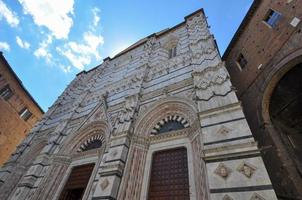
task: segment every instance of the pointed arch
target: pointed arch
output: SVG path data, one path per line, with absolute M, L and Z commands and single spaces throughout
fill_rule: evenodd
M 105 144 L 108 139 L 110 131 L 107 122 L 103 121 L 96 121 L 89 123 L 84 126 L 80 129 L 74 133 L 69 135 L 67 139 L 63 142 L 60 152 L 70 154 L 83 151 L 87 146 L 90 143 L 94 141 L 98 140 L 102 142 L 102 145 Z

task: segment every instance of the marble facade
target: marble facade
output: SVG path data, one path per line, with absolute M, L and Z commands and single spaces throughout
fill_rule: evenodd
M 33 129 L 0 171 L 0 199 L 28 200 L 43 199 L 58 199 L 73 167 L 94 162 L 95 166 L 82 199 L 121 199 L 134 200 L 147 199 L 152 153 L 160 150 L 178 147 L 186 147 L 188 154 L 188 164 L 190 191 L 190 199 L 207 200 L 245 199 L 250 200 L 262 199 L 269 200 L 277 199 L 256 143 L 252 135 L 230 81 L 229 75 L 222 61 L 213 37 L 210 32 L 203 10 L 199 10 L 184 18 L 183 22 L 170 29 L 153 34 L 139 41 L 113 58 L 106 58 L 103 63 L 91 70 L 79 73 Z M 160 127 L 171 120 L 178 121 L 185 128 L 159 134 Z M 83 151 L 88 144 L 97 140 L 102 142 L 101 148 Z M 169 50 L 176 47 L 177 51 L 175 56 L 169 58 Z

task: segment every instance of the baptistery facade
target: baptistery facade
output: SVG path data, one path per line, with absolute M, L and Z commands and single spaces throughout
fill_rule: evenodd
M 119 199 L 124 200 L 159 199 L 196 199 L 200 200 L 259 199 L 276 199 L 276 197 L 258 148 L 247 123 L 230 81 L 229 75 L 221 59 L 213 36 L 209 31 L 203 9 L 186 16 L 184 21 L 174 27 L 151 35 L 139 41 L 114 57 L 104 59 L 103 63 L 91 70 L 79 73 L 30 133 L 0 172 L 0 199 Z

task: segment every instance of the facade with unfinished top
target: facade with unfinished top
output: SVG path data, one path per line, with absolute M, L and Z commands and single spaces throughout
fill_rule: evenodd
M 106 58 L 102 64 L 89 71 L 80 72 L 30 133 L 0 172 L 0 199 L 28 200 L 49 199 L 67 200 L 72 199 L 114 199 L 127 200 L 180 199 L 217 200 L 246 199 L 250 200 L 263 199 L 268 200 L 277 199 L 256 143 L 253 137 L 232 86 L 225 65 L 221 60 L 214 38 L 209 31 L 203 10 L 199 10 L 186 17 L 184 21 L 174 27 L 146 37 L 112 58 Z M 21 171 L 15 170 L 23 161 L 31 162 Z

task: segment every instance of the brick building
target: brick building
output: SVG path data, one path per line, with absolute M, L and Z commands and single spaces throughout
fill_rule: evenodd
M 250 130 L 232 86 L 225 65 L 220 56 L 213 36 L 209 31 L 205 15 L 202 9 L 185 17 L 184 21 L 175 26 L 144 38 L 112 58 L 106 58 L 100 65 L 89 71 L 83 71 L 73 80 L 45 114 L 18 148 L 10 160 L 11 165 L 4 166 L 0 171 L 0 199 L 24 200 L 55 199 L 65 200 L 74 199 L 116 199 L 123 200 L 166 199 L 221 200 L 242 199 L 255 200 L 259 199 L 274 200 L 276 196 L 256 143 Z M 27 161 L 29 167 L 20 169 L 18 163 Z
M 279 199 L 302 199 L 302 82 L 302 0 L 276 0 L 272 1 L 268 0 L 255 0 L 251 7 L 223 56 L 228 70 L 230 74 L 232 83 L 237 89 L 237 96 L 242 101 L 243 109 L 256 140 L 259 142 L 259 146 L 275 190 Z
M 34 125 L 43 115 L 43 111 L 25 88 L 20 80 L 14 72 L 1 52 L 0 53 L 0 166 L 4 163 L 16 149 L 16 146 L 20 144 L 22 140 L 26 137 L 27 133 L 31 130 Z

